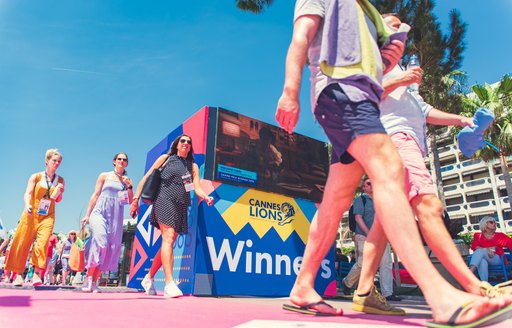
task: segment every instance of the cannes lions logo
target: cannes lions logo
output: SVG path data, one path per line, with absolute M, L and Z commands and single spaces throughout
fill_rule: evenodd
M 278 223 L 278 225 L 282 226 L 291 223 L 293 220 L 293 216 L 295 215 L 295 211 L 294 206 L 287 202 L 285 202 L 281 204 L 281 210 L 284 215 L 284 220 Z

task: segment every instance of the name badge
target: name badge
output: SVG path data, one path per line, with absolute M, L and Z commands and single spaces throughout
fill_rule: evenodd
M 189 172 L 181 177 L 185 188 L 186 192 L 190 192 L 190 191 L 194 190 L 193 182 L 192 177 Z
M 48 215 L 49 210 L 51 203 L 51 201 L 43 198 L 40 201 L 38 209 L 37 214 L 45 216 Z
M 128 191 L 126 190 L 122 190 L 118 192 L 119 201 L 120 205 L 124 205 L 122 206 L 129 204 L 129 200 Z

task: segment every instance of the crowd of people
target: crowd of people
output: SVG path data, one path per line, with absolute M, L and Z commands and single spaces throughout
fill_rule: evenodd
M 377 268 L 381 263 L 381 277 L 389 272 L 389 242 L 421 289 L 432 310 L 433 326 L 447 326 L 484 324 L 505 319 L 512 313 L 512 291 L 508 287 L 491 286 L 484 281 L 486 264 L 494 264 L 502 246 L 512 247 L 512 242 L 497 234 L 491 220 L 481 223 L 482 233 L 476 237 L 473 247 L 475 252 L 469 269 L 456 249 L 441 219 L 442 207 L 435 194 L 431 178 L 423 162 L 426 151 L 424 125 L 428 123 L 447 125 L 472 126 L 472 120 L 440 111 L 425 103 L 417 91 L 407 87 L 421 83 L 422 71 L 419 67 L 407 71 L 398 65 L 404 49 L 404 39 L 388 41 L 403 23 L 395 14 L 383 16 L 368 1 L 298 0 L 296 4 L 293 34 L 287 56 L 284 87 L 276 111 L 276 122 L 289 133 L 293 133 L 300 114 L 299 93 L 303 69 L 307 63 L 311 71 L 312 105 L 314 116 L 325 132 L 332 146 L 331 164 L 321 204 L 311 225 L 302 263 L 290 296 L 291 303 L 283 306 L 285 310 L 317 315 L 342 315 L 343 311 L 326 303 L 313 286 L 320 264 L 333 244 L 342 215 L 348 208 L 364 174 L 369 177 L 365 182 L 365 192 L 370 198 L 357 214 L 359 227 L 358 258 L 353 270 L 343 283 L 351 286 L 357 282 L 352 309 L 362 312 L 405 316 L 405 311 L 390 306 L 373 284 Z M 166 297 L 178 297 L 183 294 L 173 279 L 173 247 L 178 235 L 187 233 L 187 213 L 191 190 L 210 207 L 214 200 L 201 189 L 198 166 L 194 161 L 192 139 L 187 135 L 181 135 L 172 142 L 169 152 L 158 157 L 134 191 L 132 180 L 127 177 L 128 156 L 124 153 L 115 154 L 113 161 L 114 169 L 99 175 L 82 224 L 90 227 L 89 251 L 86 256 L 87 275 L 82 288 L 83 292 L 96 292 L 101 272 L 115 270 L 120 255 L 123 206 L 130 204 L 130 215 L 137 214 L 143 186 L 153 171 L 160 170 L 162 182 L 151 212 L 151 223 L 162 232 L 162 244 L 141 284 L 147 294 L 156 294 L 153 280 L 157 271 L 163 266 L 166 284 L 164 291 Z M 62 263 L 62 283 L 67 279 L 69 251 L 76 239 L 76 232 L 71 232 L 57 251 L 54 245 L 51 254 L 47 249 L 55 221 L 55 205 L 62 200 L 65 189 L 64 179 L 56 174 L 63 156 L 54 148 L 46 152 L 46 169 L 30 176 L 24 197 L 25 207 L 4 265 L 15 285 L 22 285 L 27 259 L 30 252 L 31 279 L 33 286 L 43 283 L 44 272 Z M 415 218 L 426 241 L 438 258 L 465 290 L 459 290 L 447 282 L 433 266 L 423 247 Z M 388 280 L 381 288 L 388 298 L 394 297 Z M 366 216 L 365 208 L 375 210 Z M 477 269 L 480 275 L 480 280 L 473 273 Z M 276 167 L 281 159 L 276 155 Z M 54 252 L 59 254 L 54 262 Z
M 173 247 L 178 234 L 188 232 L 188 209 L 191 190 L 209 206 L 213 204 L 213 198 L 205 193 L 200 184 L 199 169 L 194 160 L 192 140 L 189 136 L 184 134 L 177 137 L 172 143 L 168 153 L 160 156 L 139 184 L 134 196 L 132 180 L 125 174 L 129 156 L 125 153 L 117 153 L 112 160 L 114 170 L 101 173 L 98 178 L 85 215 L 82 221 L 82 233 L 88 224 L 90 235 L 80 243 L 85 245 L 85 275 L 81 290 L 85 292 L 99 292 L 99 280 L 102 273 L 117 271 L 122 245 L 124 206 L 130 204 L 130 215 L 135 216 L 138 211 L 138 202 L 144 183 L 153 170 L 161 170 L 162 179 L 153 208 L 151 223 L 162 231 L 162 245 L 153 262 L 151 269 L 142 284 L 148 294 L 155 294 L 153 283 L 154 274 L 163 266 L 166 278 L 165 297 L 180 297 L 182 293 L 172 277 Z M 19 286 L 29 282 L 35 287 L 44 283 L 65 285 L 71 283 L 70 272 L 74 273 L 70 267 L 71 248 L 77 243 L 77 231 L 70 231 L 67 236 L 58 241 L 53 232 L 56 204 L 62 200 L 65 188 L 64 179 L 55 173 L 62 162 L 62 156 L 57 149 L 49 149 L 46 153 L 46 167 L 44 171 L 33 174 L 29 180 L 24 197 L 25 208 L 14 235 L 8 238 L 1 246 L 0 253 L 5 249 L 4 282 Z

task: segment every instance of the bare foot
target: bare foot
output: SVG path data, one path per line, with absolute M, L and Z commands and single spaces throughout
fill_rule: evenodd
M 295 284 L 290 294 L 290 301 L 294 304 L 300 307 L 308 306 L 308 308 L 316 311 L 323 314 L 338 315 L 342 315 L 344 310 L 332 307 L 324 302 L 322 298 L 313 288 L 304 286 L 300 286 Z M 315 303 L 315 305 L 311 305 Z
M 481 297 L 465 293 L 457 298 L 446 298 L 443 294 L 443 303 L 442 308 L 432 309 L 432 315 L 435 323 L 448 323 L 450 319 L 455 321 L 451 323 L 460 324 L 464 324 L 473 322 L 480 319 L 505 307 L 512 304 L 512 296 L 508 295 L 507 296 L 490 299 L 485 297 Z M 464 307 L 455 318 L 451 318 L 460 307 Z

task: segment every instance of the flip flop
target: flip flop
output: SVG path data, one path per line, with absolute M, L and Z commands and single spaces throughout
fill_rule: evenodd
M 472 322 L 461 324 L 456 324 L 455 322 L 462 312 L 472 307 L 474 303 L 470 302 L 459 307 L 453 314 L 447 323 L 426 322 L 426 327 L 437 328 L 447 328 L 449 327 L 466 328 L 482 327 L 498 323 L 508 319 L 512 317 L 512 304 L 504 307 L 492 313 L 490 313 Z
M 318 316 L 339 316 L 343 315 L 343 311 L 339 314 L 333 313 L 321 312 L 317 309 L 313 308 L 315 306 L 320 305 L 324 305 L 330 308 L 334 309 L 334 307 L 322 300 L 323 301 L 320 301 L 304 305 L 305 306 L 296 306 L 287 304 L 283 304 L 282 308 L 285 310 L 301 313 L 306 314 Z

